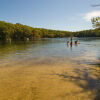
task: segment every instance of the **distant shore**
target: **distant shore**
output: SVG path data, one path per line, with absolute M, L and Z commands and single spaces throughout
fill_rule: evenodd
M 35 28 L 25 25 L 23 25 L 19 23 L 14 24 L 5 22 L 4 21 L 0 21 L 0 40 L 6 41 L 7 40 L 11 41 L 14 40 L 23 40 L 27 41 L 41 38 L 57 38 L 72 37 L 70 36 L 77 37 L 100 37 L 100 28 L 87 30 L 79 31 L 75 32 L 65 31 L 55 30 L 40 28 Z

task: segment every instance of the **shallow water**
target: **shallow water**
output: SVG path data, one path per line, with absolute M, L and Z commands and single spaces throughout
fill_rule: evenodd
M 68 60 L 73 61 L 79 63 L 90 63 L 90 64 L 95 62 L 99 60 L 100 60 L 100 38 L 74 38 L 74 40 L 79 40 L 80 44 L 76 45 L 71 46 L 73 47 L 67 46 L 66 42 L 70 39 L 68 38 L 64 38 L 60 39 L 58 38 L 56 39 L 44 39 L 31 42 L 26 42 L 18 41 L 10 43 L 0 43 L 0 63 L 6 63 L 10 61 L 23 61 L 27 60 L 27 61 L 31 59 L 38 61 L 41 63 L 40 60 L 44 60 L 44 64 L 46 62 L 50 63 L 47 61 L 52 58 L 52 59 L 56 59 L 59 63 L 59 61 Z
M 67 45 L 67 40 L 68 42 L 69 38 L 58 38 L 54 39 L 47 39 L 37 40 L 32 42 L 14 41 L 12 43 L 6 42 L 7 43 L 1 42 L 0 45 L 0 100 L 53 100 L 99 100 L 100 98 L 99 92 L 100 92 L 99 72 L 100 52 L 100 38 L 74 38 L 73 41 L 78 40 L 79 40 L 80 44 L 76 45 L 72 44 L 74 45 L 71 47 Z

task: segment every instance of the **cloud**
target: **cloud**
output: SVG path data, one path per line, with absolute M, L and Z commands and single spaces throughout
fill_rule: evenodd
M 87 21 L 90 21 L 91 19 L 91 18 L 100 16 L 100 10 L 96 11 L 92 11 L 85 14 L 83 18 L 84 19 Z

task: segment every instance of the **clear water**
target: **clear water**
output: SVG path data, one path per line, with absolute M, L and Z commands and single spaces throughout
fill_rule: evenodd
M 33 61 L 33 63 L 38 63 L 42 64 L 43 62 L 44 64 L 53 63 L 51 64 L 58 62 L 64 63 L 67 60 L 78 63 L 78 64 L 83 63 L 91 64 L 96 62 L 100 60 L 100 38 L 74 38 L 73 41 L 78 40 L 79 40 L 80 44 L 76 45 L 71 46 L 73 47 L 67 46 L 67 40 L 68 42 L 69 38 L 55 38 L 53 39 L 47 39 L 37 40 L 32 42 L 28 42 L 18 41 L 10 43 L 9 42 L 5 43 L 0 42 L 0 61 L 1 65 L 5 63 L 18 62 Z
M 100 38 L 74 38 L 73 41 L 78 40 L 80 44 L 76 45 L 74 43 L 72 47 L 66 45 L 69 38 L 57 38 L 55 39 L 47 39 L 37 40 L 32 42 L 14 41 L 11 43 L 7 42 L 5 43 L 1 42 L 0 45 L 0 100 L 53 100 L 100 100 L 100 71 L 99 67 L 92 66 L 90 66 L 95 64 L 100 66 Z

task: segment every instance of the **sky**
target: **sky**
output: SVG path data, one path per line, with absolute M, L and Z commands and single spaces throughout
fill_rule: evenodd
M 100 6 L 94 7 L 93 7 L 90 5 L 100 4 L 100 0 L 0 0 L 0 20 L 12 23 L 20 23 L 26 25 L 33 26 L 31 27 L 43 28 L 57 30 L 73 31 L 77 31 L 90 29 L 92 28 L 91 19 L 93 17 L 95 17 L 100 16 Z

